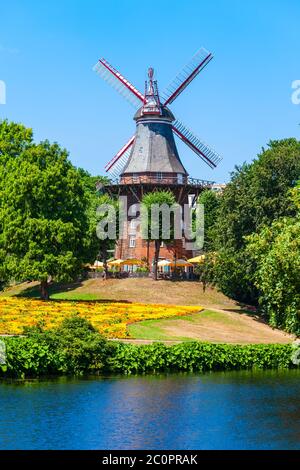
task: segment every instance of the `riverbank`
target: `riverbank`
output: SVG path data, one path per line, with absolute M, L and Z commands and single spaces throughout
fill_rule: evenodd
M 109 354 L 101 365 L 94 367 L 98 357 L 90 355 L 90 363 L 84 362 L 80 368 L 67 367 L 59 361 L 54 351 L 44 345 L 39 350 L 26 338 L 14 338 L 13 341 L 6 340 L 8 354 L 7 363 L 0 367 L 0 377 L 5 378 L 13 377 L 20 378 L 42 377 L 68 374 L 80 376 L 85 373 L 107 373 L 132 374 L 188 371 L 195 372 L 220 371 L 272 369 L 291 369 L 296 367 L 292 361 L 293 345 L 235 345 L 202 343 L 198 342 L 182 343 L 169 346 L 159 343 L 147 345 L 136 345 L 120 343 L 114 343 Z
M 291 344 L 261 344 L 243 345 L 221 344 L 198 342 L 184 342 L 170 346 L 160 343 L 156 343 L 148 345 L 137 345 L 108 341 L 95 330 L 92 325 L 78 316 L 64 320 L 61 326 L 50 330 L 44 330 L 40 328 L 29 329 L 26 336 L 20 337 L 8 337 L 4 339 L 6 354 L 5 363 L 0 366 L 0 377 L 6 378 L 10 377 L 23 378 L 62 375 L 75 375 L 110 373 L 131 374 L 188 371 L 204 372 L 209 371 L 250 370 L 263 369 L 281 369 L 296 368 L 292 358 L 296 347 Z

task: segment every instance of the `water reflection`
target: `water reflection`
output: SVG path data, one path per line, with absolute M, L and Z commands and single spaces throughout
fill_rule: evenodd
M 4 383 L 0 384 L 0 449 L 141 449 L 299 449 L 300 425 L 300 371 L 272 372 L 251 372 L 217 373 L 203 375 L 183 374 L 163 376 L 91 378 L 79 380 L 61 379 L 50 381 L 39 381 Z

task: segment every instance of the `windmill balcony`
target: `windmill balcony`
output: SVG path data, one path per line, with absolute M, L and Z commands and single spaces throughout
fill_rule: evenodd
M 172 175 L 163 174 L 155 175 L 143 174 L 145 175 L 124 175 L 118 178 L 109 180 L 104 186 L 114 186 L 137 185 L 148 185 L 175 186 L 190 186 L 198 188 L 208 188 L 213 187 L 214 181 L 203 180 L 185 176 L 180 177 L 177 175 L 172 174 Z

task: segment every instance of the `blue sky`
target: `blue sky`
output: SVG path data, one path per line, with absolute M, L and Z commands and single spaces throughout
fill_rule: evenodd
M 56 141 L 69 150 L 72 162 L 95 174 L 104 174 L 104 166 L 134 132 L 133 108 L 91 70 L 99 57 L 105 57 L 143 92 L 148 65 L 155 68 L 159 87 L 162 91 L 196 51 L 203 46 L 214 53 L 214 59 L 177 100 L 172 105 L 173 112 L 198 135 L 224 157 L 217 170 L 212 170 L 182 143 L 177 143 L 181 157 L 191 176 L 223 182 L 228 180 L 230 171 L 237 165 L 245 161 L 251 161 L 269 140 L 294 136 L 299 138 L 300 107 L 291 103 L 291 82 L 300 78 L 300 57 L 299 44 L 300 0 L 217 0 L 213 1 L 179 0 L 142 1 L 132 0 L 69 0 L 23 1 L 0 2 L 0 79 L 5 81 L 7 88 L 7 105 L 0 105 L 0 117 L 21 122 L 34 129 L 35 139 Z

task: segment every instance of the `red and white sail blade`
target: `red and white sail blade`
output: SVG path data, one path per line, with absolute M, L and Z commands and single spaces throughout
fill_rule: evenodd
M 104 59 L 102 57 L 92 69 L 102 78 L 106 81 L 131 103 L 136 108 L 140 106 L 144 103 L 144 95 L 137 89 L 122 75 L 111 65 Z
M 112 177 L 117 178 L 123 170 L 127 162 L 131 152 L 131 149 L 135 139 L 134 135 L 121 149 L 115 156 L 112 160 L 109 161 L 105 167 L 105 171 L 109 173 Z
M 185 143 L 206 163 L 212 168 L 215 168 L 222 158 L 219 154 L 218 154 L 196 136 L 177 119 L 172 126 L 174 133 Z
M 174 101 L 199 73 L 210 61 L 213 57 L 213 55 L 205 49 L 201 48 L 193 57 L 191 60 L 176 77 L 167 88 L 167 89 L 162 95 L 164 102 L 165 107 L 170 104 Z

